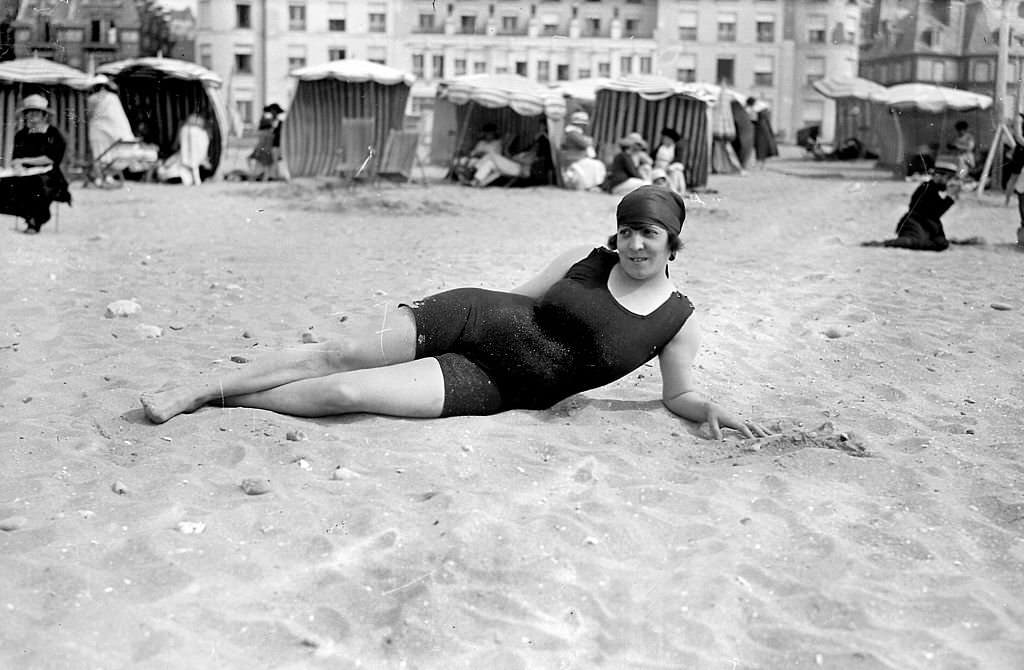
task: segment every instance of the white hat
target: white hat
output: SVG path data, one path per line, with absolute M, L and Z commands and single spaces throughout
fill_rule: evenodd
M 19 112 L 23 113 L 29 111 L 41 111 L 47 114 L 52 114 L 53 110 L 49 106 L 47 99 L 43 95 L 33 94 L 24 98 Z
M 572 113 L 570 117 L 570 123 L 577 125 L 586 125 L 590 123 L 589 114 L 585 111 L 580 110 Z

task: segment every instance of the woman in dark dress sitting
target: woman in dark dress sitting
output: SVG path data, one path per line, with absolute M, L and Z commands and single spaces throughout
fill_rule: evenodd
M 32 94 L 26 97 L 20 110 L 24 123 L 24 127 L 15 134 L 12 155 L 11 176 L 0 179 L 0 212 L 11 214 L 25 219 L 27 224 L 26 233 L 38 233 L 42 226 L 51 219 L 50 206 L 55 201 L 70 204 L 71 200 L 67 182 L 60 168 L 66 149 L 65 139 L 57 128 L 50 124 L 52 112 L 44 96 Z

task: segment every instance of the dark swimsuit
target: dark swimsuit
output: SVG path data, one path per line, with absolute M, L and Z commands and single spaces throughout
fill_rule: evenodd
M 654 358 L 677 333 L 694 309 L 689 300 L 676 291 L 650 315 L 637 315 L 620 305 L 607 289 L 609 273 L 618 262 L 618 254 L 606 249 L 596 249 L 576 264 L 538 300 L 522 295 L 471 288 L 451 290 L 425 298 L 411 305 L 417 328 L 416 358 L 436 357 L 444 375 L 445 395 L 442 416 L 491 414 L 510 409 L 544 409 L 576 393 L 602 386 L 620 378 Z

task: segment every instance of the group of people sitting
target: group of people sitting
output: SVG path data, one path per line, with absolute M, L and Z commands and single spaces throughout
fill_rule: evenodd
M 670 128 L 662 129 L 660 143 L 652 158 L 646 140 L 637 132 L 630 133 L 618 142 L 619 150 L 608 166 L 598 158 L 594 139 L 588 132 L 590 120 L 586 111 L 576 111 L 569 117 L 559 149 L 559 169 L 563 185 L 570 190 L 601 190 L 618 195 L 623 195 L 645 184 L 666 186 L 681 196 L 686 192 L 685 170 L 679 133 Z M 495 123 L 482 125 L 480 136 L 469 153 L 455 159 L 453 169 L 454 177 L 463 184 L 479 187 L 488 186 L 503 177 L 515 178 L 532 177 L 530 183 L 550 183 L 550 171 L 554 165 L 543 121 L 540 130 L 532 145 L 524 151 L 506 156 L 505 143 Z
M 161 181 L 172 183 L 197 184 L 202 181 L 204 171 L 209 169 L 210 135 L 205 117 L 197 113 L 190 114 L 180 126 L 172 153 L 160 160 L 158 147 L 136 136 L 121 104 L 116 83 L 100 76 L 86 101 L 89 124 L 88 138 L 92 160 L 90 179 L 99 183 L 115 172 L 121 176 L 133 175 L 141 179 L 152 176 Z M 21 126 L 14 136 L 10 163 L 0 168 L 0 212 L 22 218 L 26 223 L 25 233 L 36 234 L 51 219 L 51 207 L 54 202 L 72 204 L 68 184 L 62 169 L 67 147 L 65 136 L 53 123 L 55 111 L 45 96 L 34 92 L 24 98 L 18 110 Z

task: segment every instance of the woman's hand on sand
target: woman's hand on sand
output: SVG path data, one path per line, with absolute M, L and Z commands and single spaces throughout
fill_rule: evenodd
M 745 438 L 766 437 L 770 435 L 769 431 L 754 421 L 744 420 L 713 403 L 707 403 L 707 410 L 706 421 L 714 439 L 718 440 L 722 439 L 722 428 L 730 428 L 736 430 Z

